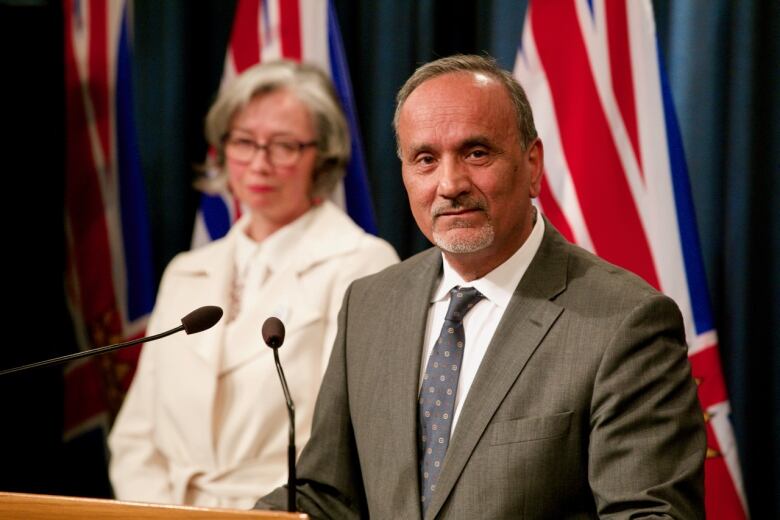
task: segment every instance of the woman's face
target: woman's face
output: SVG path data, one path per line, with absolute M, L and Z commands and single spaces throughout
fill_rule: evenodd
M 291 222 L 306 212 L 312 205 L 312 183 L 318 148 L 312 144 L 317 138 L 312 119 L 307 107 L 291 92 L 283 89 L 254 97 L 248 104 L 233 117 L 226 143 L 225 158 L 230 187 L 235 195 L 252 215 L 253 220 L 267 228 L 269 233 Z M 291 163 L 288 159 L 273 161 L 266 147 L 271 143 L 287 145 L 285 156 L 290 154 L 290 145 L 302 145 L 292 153 L 299 157 Z M 253 143 L 264 147 L 254 151 L 249 159 L 239 160 L 235 157 L 231 158 L 230 142 L 235 143 L 236 147 L 251 148 Z

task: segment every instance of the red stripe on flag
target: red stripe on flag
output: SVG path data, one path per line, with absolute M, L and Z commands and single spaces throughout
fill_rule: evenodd
M 553 195 L 547 177 L 547 172 L 545 171 L 541 181 L 541 188 L 539 197 L 539 201 L 543 209 L 545 215 L 557 230 L 570 242 L 576 243 L 573 233 L 566 217 Z
M 111 164 L 112 160 L 111 117 L 109 94 L 108 21 L 108 10 L 106 2 L 102 0 L 90 0 L 90 13 L 89 22 L 90 26 L 88 60 L 89 90 L 97 125 L 99 137 L 106 165 Z M 105 174 L 110 176 L 111 171 L 108 167 Z
M 66 119 L 68 131 L 66 135 L 66 174 L 65 201 L 66 215 L 70 226 L 73 242 L 69 244 L 69 262 L 73 263 L 77 275 L 84 322 L 91 325 L 116 307 L 112 281 L 113 278 L 111 253 L 109 248 L 108 231 L 102 192 L 89 135 L 89 126 L 82 89 L 82 80 L 79 75 L 75 56 L 73 26 L 73 4 L 69 1 L 65 6 L 65 62 L 66 84 Z
M 299 0 L 281 0 L 279 5 L 280 11 L 281 40 L 282 56 L 285 58 L 297 61 L 301 61 L 302 57 L 301 46 L 300 15 L 300 9 Z
M 640 153 L 637 121 L 631 60 L 626 5 L 625 1 L 605 2 L 607 23 L 606 25 L 609 49 L 610 67 L 613 91 L 636 158 L 641 171 L 642 162 Z
M 706 424 L 707 439 L 707 456 L 705 460 L 705 510 L 709 520 L 746 520 L 747 516 L 743 508 L 724 457 L 720 450 L 720 446 L 710 423 Z
M 122 317 L 114 286 L 114 261 L 123 262 L 122 258 L 114 258 L 110 245 L 113 240 L 122 242 L 122 227 L 113 225 L 107 213 L 118 206 L 118 198 L 107 177 L 117 170 L 114 152 L 116 137 L 114 130 L 114 80 L 112 58 L 116 56 L 118 42 L 112 38 L 110 23 L 124 8 L 124 4 L 94 0 L 65 0 L 64 7 L 66 125 L 66 161 L 65 206 L 68 229 L 68 281 L 69 297 L 74 308 L 74 319 L 86 333 L 78 338 L 81 349 L 124 341 Z M 108 423 L 118 410 L 134 369 L 138 352 L 122 351 L 97 357 L 88 362 L 71 365 L 65 372 L 64 415 L 66 438 L 80 433 L 86 428 Z M 80 10 L 89 8 L 88 17 Z
M 239 0 L 233 24 L 230 46 L 237 74 L 261 61 L 260 46 L 260 0 Z
M 637 274 L 658 289 L 659 285 L 648 242 L 623 170 L 610 128 L 600 103 L 573 2 L 536 2 L 529 11 L 539 56 L 549 82 L 564 151 L 579 198 L 579 202 L 596 252 L 600 256 Z
M 721 366 L 718 352 L 717 345 L 713 345 L 698 352 L 689 357 L 693 376 L 698 384 L 698 393 L 701 404 L 704 409 L 716 404 L 728 401 L 726 389 L 722 374 Z

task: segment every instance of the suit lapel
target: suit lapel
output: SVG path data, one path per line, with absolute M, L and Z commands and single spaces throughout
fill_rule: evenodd
M 441 270 L 441 254 L 438 249 L 431 249 L 404 283 L 396 289 L 389 312 L 397 315 L 391 322 L 399 324 L 393 344 L 389 346 L 392 353 L 387 369 L 392 378 L 387 389 L 388 417 L 393 417 L 392 426 L 393 430 L 385 439 L 393 444 L 387 447 L 388 452 L 393 454 L 391 461 L 394 467 L 381 469 L 385 475 L 398 475 L 400 490 L 389 499 L 397 500 L 393 506 L 399 513 L 398 518 L 420 518 L 419 469 L 417 436 L 418 390 L 422 350 L 431 295 Z M 398 503 L 398 497 L 403 497 L 404 503 Z
M 545 235 L 538 251 L 527 271 L 518 285 L 483 359 L 465 401 L 446 455 L 443 468 L 426 518 L 434 518 L 446 501 L 470 457 L 484 433 L 497 409 L 524 368 L 527 362 L 563 309 L 550 300 L 565 289 L 566 283 L 567 254 L 564 250 L 563 240 L 549 222 L 545 221 Z

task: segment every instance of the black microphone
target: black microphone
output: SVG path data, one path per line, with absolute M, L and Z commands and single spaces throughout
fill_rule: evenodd
M 4 370 L 0 371 L 0 376 L 30 369 L 52 365 L 89 356 L 97 355 L 127 347 L 140 343 L 153 341 L 173 334 L 182 330 L 189 334 L 201 332 L 210 328 L 220 320 L 223 314 L 222 308 L 215 306 L 205 306 L 192 311 L 181 319 L 182 325 L 168 331 L 151 336 L 136 339 L 125 342 L 87 350 Z
M 220 320 L 223 315 L 223 310 L 217 306 L 203 306 L 193 311 L 181 318 L 182 326 L 174 331 L 178 331 L 183 328 L 188 335 L 198 333 L 208 329 L 215 325 Z
M 296 512 L 296 478 L 295 459 L 296 455 L 295 442 L 295 409 L 278 355 L 278 349 L 283 343 L 285 335 L 285 329 L 283 323 L 277 317 L 271 317 L 266 319 L 262 326 L 262 336 L 264 341 L 273 351 L 274 359 L 286 402 L 290 422 L 289 433 L 288 456 L 288 512 Z
M 275 317 L 270 317 L 263 323 L 262 330 L 262 336 L 266 344 L 274 350 L 278 349 L 283 343 L 285 336 L 285 328 L 281 320 Z

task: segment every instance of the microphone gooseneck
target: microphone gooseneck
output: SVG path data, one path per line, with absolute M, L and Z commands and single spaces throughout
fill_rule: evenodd
M 296 476 L 295 459 L 296 455 L 295 442 L 295 411 L 294 406 L 279 358 L 278 350 L 284 342 L 285 330 L 283 323 L 277 317 L 271 317 L 266 319 L 262 326 L 262 336 L 265 343 L 273 350 L 274 360 L 279 377 L 286 402 L 290 422 L 289 431 L 288 456 L 288 512 L 296 512 Z
M 154 341 L 183 330 L 190 334 L 201 332 L 215 325 L 221 317 L 223 312 L 221 308 L 214 306 L 204 306 L 191 312 L 182 319 L 182 325 L 161 333 L 124 342 L 87 350 L 4 370 L 0 371 L 0 376 L 8 374 L 56 364 L 109 352 L 142 343 Z

